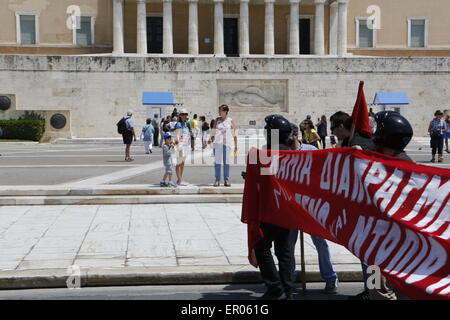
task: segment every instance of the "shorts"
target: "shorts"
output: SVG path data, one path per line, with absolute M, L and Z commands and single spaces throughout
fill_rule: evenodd
M 127 145 L 131 145 L 132 143 L 133 137 L 132 132 L 128 132 L 130 131 L 127 132 L 122 134 L 123 139 L 123 143 Z
M 185 144 L 185 145 L 182 146 L 181 150 L 177 150 L 177 163 L 180 163 L 180 159 L 182 162 L 186 157 L 189 151 L 189 146 Z
M 171 164 L 169 165 L 165 165 L 165 173 L 168 174 L 173 174 L 173 165 Z

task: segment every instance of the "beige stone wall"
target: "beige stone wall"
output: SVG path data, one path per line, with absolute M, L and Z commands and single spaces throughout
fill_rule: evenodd
M 261 128 L 268 113 L 280 113 L 297 124 L 309 114 L 315 119 L 323 114 L 329 116 L 339 110 L 351 113 L 355 100 L 359 81 L 364 79 L 366 99 L 371 102 L 377 91 L 405 91 L 411 103 L 402 110 L 413 126 L 416 136 L 426 136 L 428 124 L 436 109 L 449 109 L 450 93 L 448 86 L 450 79 L 450 58 L 314 58 L 306 59 L 284 58 L 228 58 L 218 59 L 207 57 L 184 58 L 150 57 L 83 57 L 65 56 L 57 57 L 35 56 L 12 56 L 0 55 L 0 78 L 9 81 L 0 81 L 0 94 L 15 94 L 17 99 L 17 110 L 69 110 L 73 137 L 117 137 L 115 123 L 129 109 L 134 110 L 135 125 L 142 126 L 145 121 L 147 109 L 142 103 L 142 92 L 147 91 L 173 91 L 175 101 L 184 103 L 189 112 L 204 115 L 209 119 L 217 115 L 217 106 L 227 93 L 231 93 L 245 105 L 252 101 L 251 107 L 234 105 L 230 116 L 242 127 L 249 126 L 249 121 L 255 121 Z M 277 95 L 284 91 L 285 95 L 281 98 Z

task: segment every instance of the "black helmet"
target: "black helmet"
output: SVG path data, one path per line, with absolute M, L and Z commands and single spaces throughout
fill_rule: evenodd
M 266 126 L 263 128 L 267 130 L 267 138 L 268 146 L 270 146 L 271 138 L 271 130 L 278 130 L 279 138 L 279 144 L 286 144 L 288 139 L 292 135 L 292 130 L 291 123 L 287 119 L 280 115 L 274 114 L 273 115 L 269 115 L 265 117 Z
M 269 130 L 273 129 L 277 129 L 284 132 L 289 132 L 289 134 L 292 130 L 290 122 L 285 118 L 281 115 L 273 114 L 265 117 L 265 120 L 266 124 L 265 129 Z
M 292 131 L 292 134 L 298 134 L 299 130 L 299 128 L 296 124 L 292 123 L 290 123 Z
M 398 113 L 393 111 L 383 111 L 376 113 L 375 118 L 377 127 L 375 132 L 374 141 L 376 145 L 383 146 L 394 149 L 402 152 L 411 140 L 413 135 L 413 130 L 408 120 Z

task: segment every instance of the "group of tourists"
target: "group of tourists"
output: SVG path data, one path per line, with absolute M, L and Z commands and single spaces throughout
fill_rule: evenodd
M 237 154 L 238 147 L 237 134 L 237 127 L 235 123 L 228 115 L 230 108 L 226 105 L 221 105 L 218 110 L 218 117 L 208 123 L 205 116 L 199 117 L 196 113 L 191 120 L 185 107 L 178 111 L 176 107 L 171 114 L 161 121 L 158 114 L 154 114 L 154 119 L 147 119 L 146 123 L 142 129 L 140 138 L 144 143 L 144 150 L 146 154 L 151 154 L 154 146 L 161 146 L 163 154 L 163 163 L 165 170 L 164 176 L 160 183 L 160 187 L 170 187 L 185 186 L 189 184 L 183 177 L 186 158 L 190 150 L 194 151 L 199 136 L 203 150 L 209 145 L 213 146 L 215 180 L 213 185 L 216 187 L 220 186 L 222 169 L 223 166 L 223 186 L 231 187 L 230 176 L 230 157 Z M 117 124 L 119 133 L 123 136 L 123 141 L 126 146 L 125 153 L 125 161 L 133 161 L 130 155 L 130 148 L 133 140 L 137 140 L 132 117 L 133 111 L 129 111 Z M 172 182 L 173 171 L 175 171 L 177 178 L 176 183 Z M 174 164 L 173 158 L 176 158 L 176 164 Z

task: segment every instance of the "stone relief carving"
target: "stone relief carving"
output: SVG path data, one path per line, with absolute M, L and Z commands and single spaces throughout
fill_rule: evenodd
M 219 102 L 221 104 L 226 104 L 237 109 L 238 110 L 252 108 L 267 108 L 276 109 L 281 111 L 285 110 L 286 105 L 287 87 L 287 80 L 218 80 Z

